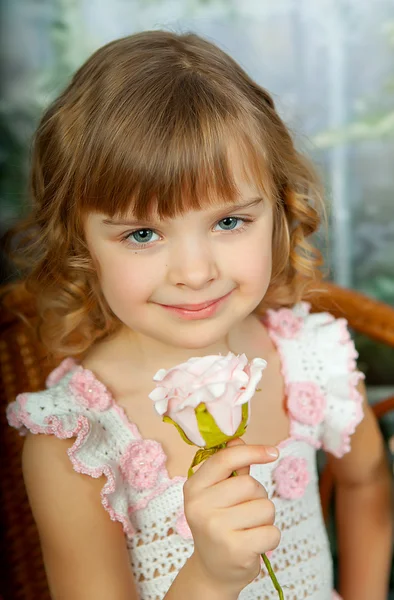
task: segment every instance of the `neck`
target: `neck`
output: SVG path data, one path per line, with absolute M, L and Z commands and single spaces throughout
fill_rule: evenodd
M 119 355 L 124 357 L 128 364 L 134 364 L 135 368 L 152 373 L 161 368 L 168 369 L 176 365 L 184 362 L 193 357 L 222 354 L 225 355 L 231 350 L 228 337 L 217 341 L 213 344 L 209 346 L 201 348 L 182 348 L 169 345 L 155 339 L 145 336 L 142 334 L 125 329 L 121 331 L 117 340 L 118 344 L 122 351 Z

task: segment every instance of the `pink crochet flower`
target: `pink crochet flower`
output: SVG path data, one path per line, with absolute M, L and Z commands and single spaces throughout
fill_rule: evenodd
M 186 518 L 185 514 L 183 510 L 182 509 L 178 515 L 176 522 L 176 530 L 177 532 L 182 538 L 187 539 L 192 539 L 193 536 Z
M 142 490 L 153 488 L 158 478 L 161 469 L 166 461 L 166 456 L 160 444 L 153 440 L 148 440 L 138 440 L 134 441 L 129 444 L 120 460 L 120 466 L 122 474 L 129 484 L 137 489 Z
M 289 456 L 282 459 L 272 474 L 276 484 L 276 491 L 282 498 L 289 499 L 295 499 L 303 496 L 310 479 L 307 467 L 307 462 L 305 458 L 291 457 Z
M 92 408 L 103 411 L 109 408 L 112 403 L 112 398 L 104 384 L 97 380 L 93 373 L 89 370 L 80 367 L 75 373 L 70 380 L 69 385 L 70 390 L 82 405 L 88 408 Z
M 61 362 L 48 376 L 46 380 L 46 387 L 48 388 L 52 387 L 58 383 L 66 374 L 74 368 L 77 364 L 73 358 L 69 357 Z
M 303 326 L 303 321 L 302 317 L 296 316 L 292 310 L 287 308 L 283 308 L 278 310 L 267 310 L 267 312 L 264 320 L 268 328 L 272 330 L 279 335 L 285 338 L 295 338 Z
M 287 386 L 288 398 L 288 409 L 294 419 L 302 423 L 310 425 L 318 425 L 324 418 L 326 403 L 326 399 L 320 387 L 313 382 L 292 382 Z

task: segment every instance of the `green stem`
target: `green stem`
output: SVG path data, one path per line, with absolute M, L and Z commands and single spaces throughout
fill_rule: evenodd
M 216 453 L 220 449 L 226 447 L 226 442 L 216 447 L 208 449 L 200 449 L 196 454 L 190 468 L 189 467 L 188 477 L 191 477 L 193 474 L 193 467 L 195 466 L 204 460 L 210 455 Z M 284 600 L 283 591 L 276 577 L 271 565 L 270 561 L 266 555 L 267 554 L 261 554 L 261 556 L 267 569 L 269 575 L 274 586 L 278 593 L 279 600 Z M 232 471 L 231 477 L 234 477 L 238 475 L 236 471 Z
M 270 561 L 266 555 L 267 554 L 263 554 L 261 555 L 263 559 L 263 560 L 274 586 L 278 593 L 279 598 L 280 600 L 284 600 L 283 590 L 282 589 L 276 577 L 271 565 Z
M 270 577 L 275 589 L 277 590 L 278 594 L 279 600 L 284 600 L 283 590 L 282 589 L 280 585 L 272 568 L 270 561 L 265 553 L 261 554 L 261 555 Z M 232 475 L 230 476 L 236 476 L 238 475 L 236 471 L 233 471 Z

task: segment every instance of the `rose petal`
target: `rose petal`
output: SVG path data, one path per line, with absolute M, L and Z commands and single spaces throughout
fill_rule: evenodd
M 245 390 L 239 399 L 238 398 L 237 404 L 243 404 L 251 400 L 251 399 L 255 393 L 258 384 L 262 377 L 262 374 L 268 363 L 263 359 L 257 358 L 251 362 L 250 369 L 250 377 L 249 381 Z
M 202 436 L 199 430 L 194 409 L 189 407 L 186 407 L 181 411 L 177 413 L 170 413 L 168 416 L 174 420 L 184 432 L 189 440 L 199 447 L 205 447 L 205 441 Z
M 242 406 L 236 406 L 224 405 L 218 402 L 207 404 L 207 411 L 211 414 L 220 430 L 227 436 L 233 436 L 241 423 L 242 417 Z
M 226 384 L 224 383 L 213 383 L 208 386 L 208 388 L 211 394 L 216 398 L 220 398 L 224 393 L 226 389 Z

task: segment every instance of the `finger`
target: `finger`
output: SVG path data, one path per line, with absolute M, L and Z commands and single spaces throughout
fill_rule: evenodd
M 234 439 L 229 441 L 226 445 L 227 448 L 241 445 L 245 445 L 245 441 L 240 438 L 236 438 Z M 242 468 L 237 471 L 237 475 L 248 475 L 250 471 L 250 470 L 249 466 Z
M 227 509 L 225 516 L 226 523 L 230 529 L 237 530 L 242 530 L 266 526 L 273 526 L 275 519 L 275 507 L 273 503 L 266 499 L 258 499 L 234 506 Z
M 265 464 L 273 462 L 278 458 L 279 452 L 277 448 L 259 445 L 249 445 L 243 444 L 230 447 L 221 450 L 207 460 L 198 471 L 189 480 L 193 489 L 204 489 L 214 485 L 219 482 L 224 480 L 231 476 L 234 471 L 238 471 L 243 468 L 248 467 L 252 464 Z
M 207 495 L 207 501 L 211 501 L 212 506 L 219 508 L 225 508 L 253 500 L 264 499 L 268 497 L 266 489 L 253 477 L 249 475 L 241 475 L 237 477 L 231 477 L 215 485 L 206 492 L 216 497 L 211 500 Z
M 239 541 L 237 543 L 242 547 L 246 547 L 248 548 L 257 554 L 265 553 L 276 549 L 280 542 L 281 534 L 278 528 L 273 525 L 263 525 L 263 526 L 235 532 L 234 535 L 238 537 Z

